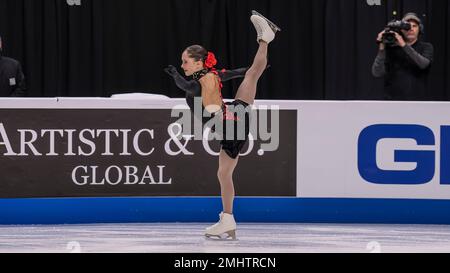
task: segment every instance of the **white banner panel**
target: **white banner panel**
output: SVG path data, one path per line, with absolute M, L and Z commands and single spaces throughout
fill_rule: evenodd
M 298 196 L 316 198 L 395 198 L 418 199 L 450 199 L 449 162 L 450 153 L 449 144 L 450 130 L 445 126 L 450 125 L 450 103 L 406 102 L 301 102 L 299 112 L 298 157 Z

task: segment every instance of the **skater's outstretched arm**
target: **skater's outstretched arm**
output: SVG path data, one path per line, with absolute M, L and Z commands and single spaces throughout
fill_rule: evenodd
M 232 70 L 226 70 L 220 71 L 218 72 L 219 76 L 220 77 L 222 82 L 224 82 L 235 79 L 240 78 L 244 78 L 249 68 L 250 67 L 246 67 L 244 68 L 240 68 Z M 266 68 L 266 70 L 270 68 L 270 66 L 269 64 Z
M 248 69 L 248 67 L 244 68 L 242 68 L 231 70 L 226 70 L 218 71 L 219 77 L 220 77 L 222 82 L 226 82 L 227 81 L 239 78 L 244 78 L 246 73 Z
M 191 80 L 189 81 L 179 74 L 177 70 L 174 66 L 171 65 L 164 69 L 165 72 L 171 76 L 174 80 L 176 85 L 182 90 L 189 96 L 192 97 L 201 96 L 201 87 L 199 83 L 195 80 Z
M 190 97 L 194 97 L 201 96 L 201 85 L 195 80 L 187 80 L 182 76 L 179 73 L 175 67 L 170 65 L 163 70 L 174 79 L 176 85 L 182 90 Z M 232 70 L 226 70 L 218 72 L 220 78 L 222 82 L 226 82 L 235 79 L 240 78 L 244 78 L 249 68 L 245 67 L 246 68 L 240 68 Z M 271 66 L 267 66 L 266 69 L 267 69 Z

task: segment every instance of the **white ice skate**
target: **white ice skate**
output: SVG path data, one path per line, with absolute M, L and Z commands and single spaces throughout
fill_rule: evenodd
M 236 240 L 236 223 L 234 219 L 233 215 L 226 213 L 221 213 L 219 222 L 214 225 L 210 227 L 206 228 L 205 235 L 207 238 L 223 240 L 230 240 L 228 239 Z
M 257 32 L 257 42 L 259 43 L 261 40 L 265 42 L 270 43 L 275 37 L 276 32 L 281 30 L 279 27 L 259 13 L 253 10 L 252 15 L 250 19 L 254 25 L 255 28 Z

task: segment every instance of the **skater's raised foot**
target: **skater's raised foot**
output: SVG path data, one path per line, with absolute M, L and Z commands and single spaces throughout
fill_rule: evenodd
M 254 10 L 252 10 L 252 15 L 255 15 L 260 17 L 267 21 L 267 22 L 273 31 L 275 33 L 282 30 L 281 29 L 280 27 L 279 27 L 271 21 L 265 17 L 261 14 Z
M 257 41 L 258 43 L 262 41 L 268 43 L 272 42 L 275 37 L 276 32 L 281 31 L 281 29 L 269 20 L 257 12 L 256 11 L 252 11 L 252 15 L 253 14 L 250 18 L 257 32 Z
M 250 19 L 252 22 L 254 26 L 257 33 L 257 42 L 260 43 L 261 41 L 265 42 L 269 44 L 275 38 L 275 34 L 268 24 L 266 20 L 263 19 L 263 18 L 256 15 L 252 15 Z

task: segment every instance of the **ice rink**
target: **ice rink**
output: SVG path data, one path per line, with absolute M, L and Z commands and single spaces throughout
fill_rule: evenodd
M 332 224 L 238 224 L 238 241 L 214 241 L 205 239 L 202 235 L 204 229 L 208 224 L 163 223 L 165 224 L 104 224 L 82 225 L 34 226 L 0 226 L 0 253 L 115 253 L 325 253 L 357 253 L 438 252 L 450 253 L 450 226 L 422 225 L 354 225 Z

